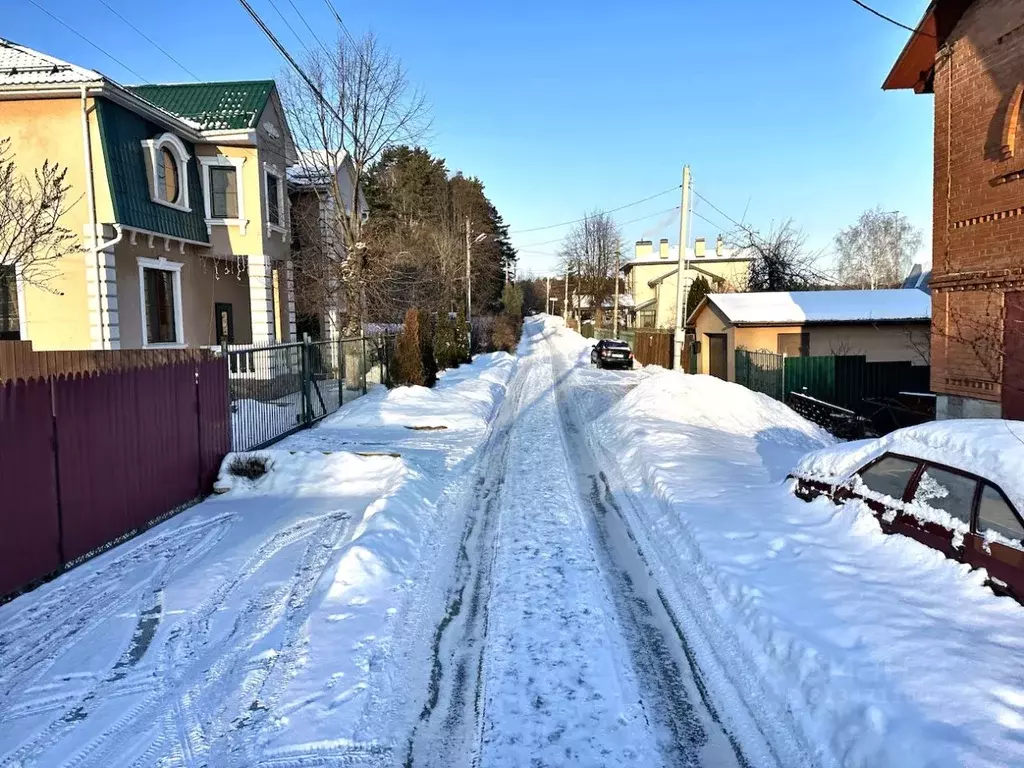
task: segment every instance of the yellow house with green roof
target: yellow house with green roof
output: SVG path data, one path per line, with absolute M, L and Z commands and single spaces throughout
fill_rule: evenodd
M 47 160 L 66 167 L 71 202 L 59 223 L 81 237 L 80 248 L 60 259 L 53 279 L 44 285 L 25 280 L 16 265 L 0 266 L 0 338 L 30 341 L 36 350 L 194 347 L 228 343 L 243 344 L 295 340 L 295 315 L 286 170 L 297 154 L 273 80 L 165 85 L 123 86 L 101 74 L 0 39 L 0 137 L 8 137 L 19 173 L 30 175 Z

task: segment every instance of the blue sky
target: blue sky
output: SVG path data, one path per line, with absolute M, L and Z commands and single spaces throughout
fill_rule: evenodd
M 479 176 L 513 232 L 576 218 L 592 208 L 614 208 L 677 185 L 684 161 L 693 167 L 694 188 L 726 213 L 759 229 L 790 216 L 805 230 L 813 247 L 827 249 L 835 232 L 872 206 L 904 212 L 924 232 L 926 256 L 931 228 L 932 97 L 880 90 L 880 85 L 909 34 L 861 10 L 849 0 L 796 0 L 774 3 L 746 0 L 608 3 L 601 0 L 524 0 L 514 3 L 392 1 L 359 4 L 333 0 L 353 35 L 372 28 L 399 56 L 431 101 L 434 124 L 428 148 L 447 159 L 449 168 Z M 235 0 L 175 0 L 174 5 L 105 0 L 204 80 L 275 77 L 283 62 Z M 35 0 L 152 82 L 190 80 L 189 76 L 95 0 Z M 131 83 L 139 80 L 24 0 L 5 0 L 0 35 Z M 642 237 L 678 239 L 678 217 L 656 214 L 679 203 L 673 192 L 615 214 L 621 223 L 652 215 L 622 228 L 627 242 Z M 562 227 L 512 236 L 521 253 L 520 270 L 541 273 L 552 269 Z M 313 44 L 289 0 L 251 0 L 289 48 L 301 52 L 300 44 L 275 10 L 275 3 L 307 45 Z M 336 33 L 325 0 L 291 0 L 324 40 Z M 878 10 L 915 25 L 928 0 L 873 0 Z M 694 218 L 692 234 L 713 240 L 730 222 L 698 200 L 693 209 L 719 226 Z

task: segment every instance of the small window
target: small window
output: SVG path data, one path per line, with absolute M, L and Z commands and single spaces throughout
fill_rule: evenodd
M 932 509 L 945 512 L 969 526 L 978 480 L 961 474 L 952 472 L 929 465 L 921 476 L 916 487 L 913 502 L 927 506 Z
M 978 515 L 978 533 L 983 534 L 987 531 L 992 531 L 1017 542 L 1024 540 L 1024 526 L 1012 508 L 1003 496 L 995 487 L 986 483 L 981 494 Z
M 177 159 L 170 149 L 164 147 L 160 149 L 157 167 L 157 192 L 160 199 L 175 204 L 179 202 L 180 188 L 178 163 Z
M 234 342 L 233 320 L 233 308 L 231 303 L 218 303 L 214 304 L 214 312 L 216 320 L 216 341 L 218 345 L 226 342 L 230 344 Z
M 913 461 L 893 456 L 886 456 L 860 472 L 860 478 L 868 489 L 876 493 L 898 500 L 902 500 L 908 484 L 919 464 Z
M 278 226 L 283 226 L 281 216 L 281 206 L 279 184 L 279 177 L 273 174 L 268 172 L 265 180 L 266 186 L 268 221 Z
M 14 265 L 0 265 L 0 340 L 20 340 L 20 319 L 18 297 L 16 269 Z
M 218 219 L 233 219 L 238 218 L 238 202 L 237 175 L 235 167 L 210 167 L 209 172 L 211 191 L 211 217 Z
M 809 355 L 809 333 L 779 333 L 777 339 L 778 354 L 790 357 L 805 357 Z
M 143 268 L 147 344 L 162 344 L 178 342 L 175 308 L 176 273 L 168 270 Z

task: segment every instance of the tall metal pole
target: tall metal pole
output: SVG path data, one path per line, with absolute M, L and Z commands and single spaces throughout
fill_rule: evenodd
M 472 350 L 472 325 L 471 276 L 471 247 L 472 247 L 470 218 L 467 215 L 465 224 L 466 252 L 466 317 L 468 341 L 470 350 Z
M 621 255 L 620 250 L 616 249 L 616 263 L 614 281 L 613 327 L 613 334 L 614 338 L 618 338 L 619 319 L 619 280 Z
M 684 165 L 682 175 L 682 195 L 680 211 L 680 223 L 678 253 L 677 287 L 673 368 L 682 371 L 683 346 L 685 342 L 685 312 L 688 290 L 684 278 L 688 265 L 687 257 L 688 225 L 690 202 L 691 175 L 689 165 Z
M 550 275 L 546 279 L 546 296 L 545 313 L 550 313 L 550 303 L 551 299 L 550 294 L 551 290 L 550 279 Z

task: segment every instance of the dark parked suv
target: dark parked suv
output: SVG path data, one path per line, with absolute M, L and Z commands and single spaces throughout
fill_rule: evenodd
M 615 368 L 632 369 L 634 357 L 627 342 L 602 338 L 594 347 L 591 353 L 591 362 L 600 368 Z

